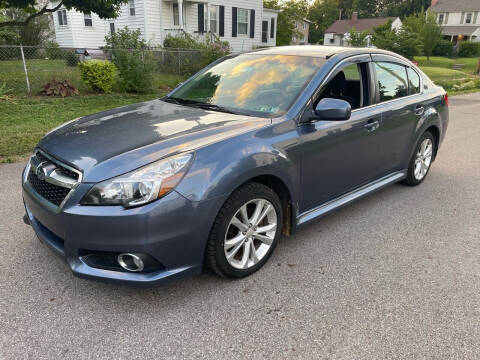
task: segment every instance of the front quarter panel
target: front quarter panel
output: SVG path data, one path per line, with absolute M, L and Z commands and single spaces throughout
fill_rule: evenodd
M 287 149 L 289 144 L 296 141 L 296 126 L 294 120 L 290 120 L 271 125 L 259 130 L 249 132 L 227 140 L 216 143 L 198 150 L 195 155 L 195 160 L 186 176 L 175 190 L 192 201 L 202 201 L 217 197 L 226 199 L 237 187 L 255 177 L 265 175 L 270 175 L 279 178 L 287 187 L 292 198 L 292 202 L 296 201 L 295 195 L 298 191 L 297 187 L 299 183 L 297 165 L 289 158 Z

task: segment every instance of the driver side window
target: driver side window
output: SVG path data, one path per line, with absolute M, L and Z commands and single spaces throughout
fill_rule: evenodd
M 357 64 L 349 64 L 341 68 L 337 72 L 324 88 L 315 103 L 315 106 L 322 98 L 333 98 L 347 101 L 351 106 L 352 110 L 360 108 L 368 105 L 368 98 L 367 63 L 361 63 Z

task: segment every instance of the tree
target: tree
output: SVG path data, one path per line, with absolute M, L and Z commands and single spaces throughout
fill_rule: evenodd
M 353 10 L 353 11 L 358 12 L 359 19 L 360 18 L 369 18 L 378 16 L 379 0 L 353 0 L 352 6 Z
M 50 26 L 50 20 L 49 15 L 45 14 L 34 18 L 23 26 L 18 28 L 14 27 L 6 27 L 0 28 L 6 31 L 12 31 L 18 35 L 16 38 L 7 43 L 10 45 L 16 45 L 20 44 L 28 46 L 36 46 L 44 44 L 51 36 L 53 32 Z M 17 9 L 7 9 L 5 12 L 5 21 L 14 20 L 21 21 L 25 19 L 30 15 L 23 10 Z
M 278 0 L 264 0 L 263 3 L 264 8 L 267 8 L 280 10 L 277 20 L 277 46 L 285 45 L 289 45 L 295 35 L 300 36 L 299 32 L 295 30 L 295 21 L 300 21 L 307 16 L 308 10 L 308 4 L 307 0 L 291 0 L 287 2 L 282 2 Z
M 6 28 L 0 28 L 0 45 L 18 44 L 19 39 L 19 35 L 18 32 L 13 30 L 13 29 L 5 27 Z M 0 22 L 7 21 L 9 18 L 5 15 L 0 13 Z
M 368 31 L 364 31 L 360 32 L 355 29 L 355 27 L 353 27 L 350 31 L 348 35 L 348 44 L 353 47 L 364 47 L 368 45 L 368 37 L 369 33 Z
M 390 20 L 383 25 L 377 27 L 373 29 L 372 44 L 378 48 L 393 51 L 395 51 L 396 32 L 392 28 L 392 21 Z
M 339 7 L 340 5 L 338 0 L 315 0 L 310 7 L 308 11 L 308 19 L 312 21 L 309 32 L 309 41 L 312 43 L 318 43 L 324 36 L 325 30 L 332 24 L 333 24 L 339 15 Z
M 69 10 L 74 9 L 80 12 L 88 13 L 93 12 L 97 14 L 101 19 L 115 18 L 119 13 L 121 5 L 128 2 L 128 0 L 92 0 L 88 1 L 80 0 L 60 0 L 58 4 L 54 6 L 50 6 L 50 2 L 44 2 L 36 0 L 0 0 L 0 9 L 17 9 L 25 11 L 29 15 L 22 19 L 12 19 L 0 22 L 0 27 L 15 26 L 24 26 L 34 19 L 42 15 L 55 12 L 60 8 L 63 7 Z
M 399 31 L 391 28 L 392 21 L 390 20 L 385 24 L 373 29 L 372 42 L 377 48 L 388 50 L 398 53 L 410 59 L 419 54 L 422 50 L 422 42 L 417 33 L 407 26 L 403 26 Z
M 429 12 L 428 11 L 426 15 L 422 12 L 418 12 L 420 13 L 413 14 L 404 19 L 403 23 L 403 27 L 413 33 L 418 34 L 421 41 L 424 55 L 427 56 L 427 60 L 432 54 L 434 49 L 442 38 L 442 30 L 440 26 L 436 23 L 436 17 L 434 13 Z

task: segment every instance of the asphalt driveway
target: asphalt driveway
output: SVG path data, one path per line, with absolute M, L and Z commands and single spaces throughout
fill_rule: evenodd
M 326 217 L 280 243 L 265 269 L 244 280 L 228 281 L 207 274 L 154 289 L 141 289 L 115 286 L 74 278 L 64 263 L 38 241 L 30 227 L 23 224 L 20 176 L 23 164 L 0 165 L 0 359 L 137 359 L 203 358 L 207 359 L 294 358 L 323 359 L 479 359 L 480 352 L 480 93 L 451 98 L 451 120 L 446 139 L 426 181 L 418 187 L 391 186 Z

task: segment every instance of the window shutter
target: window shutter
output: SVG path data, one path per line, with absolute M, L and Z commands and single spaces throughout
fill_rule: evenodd
M 464 22 L 465 13 L 463 12 L 462 11 L 461 18 L 461 22 L 459 23 L 463 24 Z
M 270 34 L 270 38 L 272 38 L 272 40 L 275 36 L 275 18 L 271 18 L 271 23 Z
M 255 36 L 255 10 L 253 9 L 251 10 L 250 21 L 250 38 L 254 38 Z
M 224 37 L 225 35 L 225 6 L 220 6 L 219 9 L 219 35 L 220 37 Z
M 237 37 L 237 9 L 236 7 L 232 7 L 232 37 Z
M 477 20 L 478 12 L 477 10 L 475 13 L 474 11 L 473 24 L 476 24 Z
M 203 33 L 205 31 L 204 26 L 204 4 L 200 3 L 198 5 L 198 31 L 199 33 Z
M 448 23 L 448 19 L 449 13 L 446 13 L 445 15 L 444 24 L 447 24 Z

